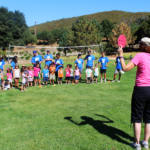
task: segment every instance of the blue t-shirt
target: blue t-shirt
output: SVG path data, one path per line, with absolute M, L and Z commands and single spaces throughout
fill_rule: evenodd
M 57 65 L 60 64 L 64 64 L 62 59 L 57 59 L 55 60 L 56 68 L 56 73 L 62 65 Z
M 83 68 L 83 64 L 84 60 L 82 59 L 77 59 L 75 62 L 76 65 L 77 63 L 78 69 L 82 69 Z
M 121 62 L 120 61 L 120 57 L 117 57 L 116 60 L 117 65 L 116 63 L 116 69 L 122 69 Z
M 45 59 L 53 59 L 53 57 L 50 53 L 49 55 L 45 55 L 44 58 Z M 45 61 L 45 65 L 49 65 L 48 66 L 52 64 L 52 61 L 48 60 L 49 61 Z
M 107 67 L 106 66 L 109 61 L 107 57 L 103 57 L 99 58 L 99 61 L 97 62 L 100 62 L 102 67 L 100 68 L 103 69 L 107 69 Z
M 88 55 L 85 57 L 85 61 L 87 58 L 87 66 L 93 67 L 93 60 L 95 60 L 95 59 L 94 55 Z
M 33 56 L 31 60 L 31 63 L 35 63 L 36 64 L 37 61 L 39 61 L 39 64 L 43 59 L 41 55 L 36 55 L 38 56 Z M 35 66 L 35 65 L 34 65 L 34 66 Z
M 47 69 L 43 69 L 42 74 L 43 72 L 43 77 L 48 77 L 49 74 L 49 70 Z
M 14 61 L 11 61 L 11 68 L 12 66 L 14 70 L 15 69 L 15 65 L 16 65 Z
M 0 61 L 0 69 L 3 70 L 3 65 L 4 67 L 5 63 L 3 59 Z

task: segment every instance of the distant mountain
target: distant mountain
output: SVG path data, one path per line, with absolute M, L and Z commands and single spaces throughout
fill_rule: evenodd
M 130 12 L 118 11 L 109 11 L 105 12 L 101 12 L 93 14 L 85 15 L 83 16 L 89 20 L 91 20 L 95 18 L 96 20 L 100 22 L 105 19 L 107 19 L 116 24 L 118 24 L 124 21 L 127 23 L 132 22 L 136 19 L 140 17 L 146 16 L 150 15 L 150 12 L 140 12 L 134 13 Z M 50 31 L 55 28 L 66 28 L 70 30 L 72 26 L 72 23 L 76 21 L 79 17 L 74 17 L 72 18 L 62 19 L 49 22 L 44 23 L 37 25 L 37 31 L 44 31 L 42 30 Z M 28 28 L 32 32 L 34 32 L 34 26 L 32 26 Z

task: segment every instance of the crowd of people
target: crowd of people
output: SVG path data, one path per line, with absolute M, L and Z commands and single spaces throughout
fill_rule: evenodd
M 56 54 L 56 60 L 53 60 L 53 56 L 51 55 L 49 50 L 47 50 L 47 54 L 44 56 L 45 64 L 44 69 L 41 68 L 41 64 L 43 60 L 42 56 L 38 55 L 37 51 L 33 51 L 33 56 L 31 60 L 32 65 L 27 67 L 28 66 L 22 65 L 21 69 L 19 69 L 19 65 L 18 63 L 17 56 L 14 56 L 11 62 L 11 68 L 7 68 L 7 73 L 5 73 L 5 64 L 4 60 L 0 57 L 0 83 L 3 91 L 4 90 L 10 89 L 12 88 L 18 88 L 19 84 L 19 79 L 22 79 L 22 82 L 21 91 L 26 91 L 26 87 L 33 86 L 38 86 L 47 86 L 49 81 L 51 85 L 54 85 L 55 87 L 54 82 L 58 84 L 62 84 L 62 80 L 65 76 L 66 83 L 65 81 L 65 84 L 71 84 L 69 83 L 77 84 L 82 81 L 81 80 L 84 67 L 84 60 L 87 60 L 86 67 L 86 71 L 85 71 L 87 84 L 93 83 L 95 81 L 97 84 L 97 79 L 99 75 L 99 69 L 98 64 L 100 67 L 101 81 L 99 82 L 103 82 L 103 73 L 104 75 L 104 82 L 106 82 L 106 73 L 107 67 L 109 63 L 109 59 L 105 56 L 105 52 L 102 52 L 102 57 L 99 58 L 98 63 L 94 64 L 95 59 L 94 55 L 92 55 L 91 51 L 88 51 L 88 55 L 83 60 L 80 53 L 74 63 L 74 66 L 70 65 L 72 64 L 67 64 L 66 68 L 64 70 L 64 63 L 62 59 L 60 57 L 60 53 Z M 113 83 L 115 80 L 116 74 L 119 73 L 119 78 L 118 83 L 120 80 L 122 70 L 120 60 L 118 56 L 116 59 L 116 68 Z M 5 81 L 4 79 L 4 75 L 6 75 L 7 79 Z M 14 87 L 13 86 L 13 81 L 14 83 Z

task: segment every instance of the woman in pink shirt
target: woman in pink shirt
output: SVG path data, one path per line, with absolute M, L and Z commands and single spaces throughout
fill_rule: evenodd
M 66 76 L 66 83 L 67 85 L 67 81 L 69 85 L 70 81 L 70 68 L 68 63 L 66 70 L 65 68 Z
M 41 82 L 39 77 L 40 71 L 40 65 L 38 64 L 35 65 L 37 66 L 33 68 L 34 72 L 34 84 L 36 87 L 37 80 L 38 82 L 41 87 Z
M 143 52 L 138 54 L 126 65 L 123 59 L 123 50 L 120 46 L 118 50 L 120 58 L 122 67 L 124 71 L 129 71 L 135 67 L 136 66 L 137 66 L 137 70 L 136 77 L 135 85 L 132 97 L 131 112 L 131 123 L 135 123 L 134 124 L 133 128 L 134 126 L 135 143 L 130 143 L 130 146 L 138 150 L 141 150 L 141 146 L 147 149 L 149 148 L 148 142 L 150 135 L 150 38 L 142 38 L 140 42 L 139 41 L 140 46 L 140 50 Z M 144 140 L 140 142 L 141 126 L 142 118 L 145 125 L 145 131 Z

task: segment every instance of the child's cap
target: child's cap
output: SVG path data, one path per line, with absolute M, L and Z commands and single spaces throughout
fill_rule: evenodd
M 17 64 L 16 62 L 15 66 L 19 66 L 18 62 Z
M 7 68 L 7 70 L 10 70 L 10 68 Z

